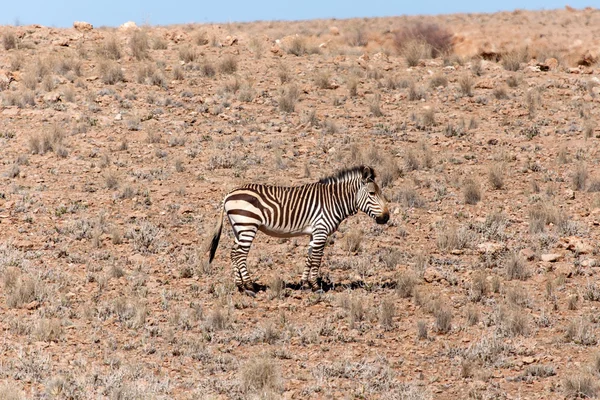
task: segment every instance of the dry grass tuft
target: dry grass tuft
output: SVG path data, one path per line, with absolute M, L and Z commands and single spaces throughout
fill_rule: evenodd
M 132 56 L 139 61 L 149 59 L 150 57 L 149 51 L 150 47 L 150 42 L 148 34 L 145 30 L 135 30 L 131 35 L 129 40 L 129 44 Z
M 458 80 L 459 88 L 460 91 L 462 95 L 466 96 L 471 97 L 473 96 L 474 80 L 471 75 L 467 73 L 460 76 Z
M 407 47 L 412 45 L 416 42 L 420 42 L 426 45 L 429 49 L 429 56 L 435 58 L 439 56 L 451 53 L 453 48 L 453 33 L 446 29 L 434 23 L 423 23 L 419 22 L 405 27 L 400 30 L 395 32 L 393 38 L 395 46 L 399 53 L 403 54 Z
M 511 252 L 507 257 L 504 262 L 505 272 L 507 279 L 511 280 L 516 279 L 520 280 L 524 280 L 528 279 L 531 275 L 530 271 L 527 267 L 525 260 L 516 252 Z
M 492 165 L 488 168 L 488 181 L 493 189 L 498 190 L 502 189 L 504 186 L 504 171 L 505 169 L 503 164 L 496 163 Z
M 478 203 L 482 197 L 481 189 L 479 184 L 476 180 L 471 178 L 466 178 L 463 183 L 463 195 L 465 203 L 473 205 Z
M 263 393 L 266 391 L 279 391 L 281 386 L 281 380 L 279 368 L 275 361 L 268 358 L 258 357 L 250 360 L 243 365 L 241 369 L 241 383 L 242 389 L 245 393 L 256 392 Z
M 296 103 L 299 97 L 299 93 L 298 88 L 294 85 L 289 85 L 284 87 L 280 90 L 278 102 L 279 108 L 282 112 L 290 113 L 295 111 Z
M 343 249 L 349 253 L 354 254 L 358 253 L 361 249 L 361 245 L 364 235 L 362 231 L 358 230 L 351 230 L 344 236 L 343 243 Z

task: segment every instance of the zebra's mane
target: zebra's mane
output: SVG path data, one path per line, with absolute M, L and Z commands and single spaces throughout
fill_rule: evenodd
M 373 168 L 362 165 L 353 167 L 340 170 L 330 176 L 319 179 L 319 183 L 326 184 L 342 182 L 347 181 L 351 179 L 360 178 L 367 174 L 368 174 L 368 179 L 373 180 L 375 179 L 375 173 Z

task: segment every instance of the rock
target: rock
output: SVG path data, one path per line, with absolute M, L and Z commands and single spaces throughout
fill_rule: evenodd
M 569 68 L 568 71 L 568 73 L 573 74 L 580 74 L 581 72 L 582 71 L 578 68 Z
M 549 70 L 553 70 L 552 71 L 557 69 L 559 64 L 557 59 L 555 58 L 548 58 L 544 61 L 543 65 L 547 67 Z
M 45 94 L 43 98 L 46 103 L 55 103 L 60 101 L 61 100 L 61 96 L 60 93 L 56 92 L 51 92 L 49 93 Z
M 524 248 L 519 251 L 519 253 L 522 257 L 528 261 L 532 261 L 535 257 L 535 253 L 532 249 L 528 248 Z
M 528 365 L 533 363 L 537 360 L 533 357 L 523 357 L 522 360 L 523 364 Z
M 572 236 L 573 237 L 562 238 L 560 242 L 564 242 L 564 247 L 568 250 L 581 254 L 590 254 L 594 251 L 594 247 L 590 244 L 582 239 L 581 238 Z
M 598 264 L 597 259 L 587 258 L 581 261 L 581 266 L 587 268 L 592 268 L 597 266 Z
M 493 254 L 504 250 L 505 249 L 505 245 L 500 243 L 492 242 L 485 242 L 478 245 L 478 250 L 481 254 L 485 254 L 488 253 Z
M 441 281 L 443 278 L 439 272 L 434 268 L 433 267 L 429 267 L 424 271 L 423 275 L 423 279 L 428 283 L 437 282 Z
M 228 36 L 224 39 L 223 45 L 228 46 L 232 46 L 238 43 L 238 39 L 236 37 Z
M 361 67 L 366 68 L 367 68 L 370 57 L 369 58 L 368 54 L 364 53 L 358 58 L 357 62 Z
M 565 197 L 565 199 L 568 200 L 574 200 L 575 198 L 575 193 L 572 189 L 568 189 L 564 191 Z
M 137 27 L 136 23 L 132 21 L 127 21 L 129 22 L 126 22 L 119 27 L 121 29 L 125 29 L 123 30 L 130 29 L 137 29 Z
M 547 253 L 541 255 L 541 260 L 544 262 L 555 262 L 559 261 L 562 257 L 562 255 L 557 253 Z
M 489 89 L 493 89 L 495 86 L 494 81 L 491 79 L 483 79 L 481 80 L 480 80 L 476 83 L 475 88 Z
M 276 44 L 271 47 L 270 52 L 274 54 L 275 55 L 279 56 L 283 56 L 283 52 L 281 48 Z
M 338 36 L 340 33 L 339 28 L 335 26 L 333 26 L 329 28 L 329 33 L 334 36 Z
M 87 32 L 93 30 L 93 25 L 87 22 L 81 21 L 76 21 L 73 23 L 73 27 L 77 30 L 83 32 Z
M 389 58 L 385 53 L 379 52 L 373 55 L 373 60 L 375 60 L 389 62 Z
M 114 118 L 115 121 L 120 121 L 124 118 L 122 118 L 122 114 L 121 113 L 117 113 Z

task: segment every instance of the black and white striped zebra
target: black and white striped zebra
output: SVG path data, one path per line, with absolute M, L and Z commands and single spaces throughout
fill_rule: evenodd
M 251 279 L 247 267 L 247 257 L 252 243 L 258 231 L 277 237 L 311 236 L 306 264 L 301 279 L 303 284 L 308 283 L 313 290 L 320 290 L 317 281 L 319 268 L 328 236 L 334 232 L 342 221 L 361 210 L 370 216 L 379 224 L 385 224 L 389 219 L 389 210 L 379 187 L 375 182 L 375 172 L 371 167 L 360 166 L 340 171 L 317 182 L 294 187 L 274 186 L 258 184 L 248 184 L 229 193 L 224 199 L 219 221 L 211 243 L 209 263 L 213 260 L 219 241 L 223 224 L 223 214 L 226 213 L 231 224 L 235 238 L 235 243 L 231 253 L 235 282 L 239 289 L 254 295 L 254 283 Z

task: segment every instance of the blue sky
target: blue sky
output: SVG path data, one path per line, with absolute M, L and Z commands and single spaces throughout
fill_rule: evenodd
M 0 25 L 29 24 L 39 24 L 47 26 L 68 27 L 76 20 L 87 21 L 96 26 L 116 26 L 131 20 L 138 24 L 163 25 L 171 24 L 216 22 L 220 23 L 262 20 L 299 20 L 321 18 L 341 18 L 407 15 L 460 13 L 467 12 L 477 13 L 519 9 L 548 9 L 563 8 L 567 4 L 575 8 L 597 5 L 597 0 L 576 0 L 572 1 L 540 0 L 528 1 L 506 0 L 502 1 L 496 0 L 487 1 L 475 0 L 428 0 L 406 1 L 382 0 L 338 0 L 334 1 L 300 0 L 291 1 L 279 0 L 224 0 L 198 1 L 140 0 L 131 1 L 123 0 L 8 0 L 2 5 L 0 13 Z

